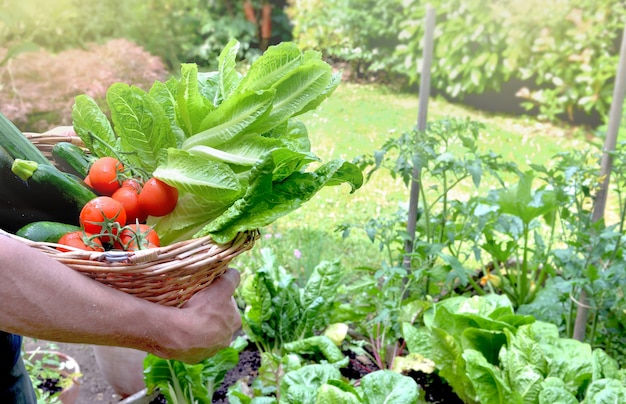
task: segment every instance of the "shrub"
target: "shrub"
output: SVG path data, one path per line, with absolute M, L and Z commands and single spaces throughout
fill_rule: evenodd
M 626 10 L 621 3 L 610 0 L 561 0 L 549 2 L 535 0 L 524 2 L 509 0 L 486 3 L 482 0 L 436 0 L 428 2 L 436 10 L 435 49 L 431 70 L 432 88 L 460 101 L 468 94 L 479 94 L 489 90 L 500 91 L 504 83 L 513 79 L 530 85 L 516 90 L 521 103 L 530 111 L 550 120 L 563 119 L 575 120 L 579 112 L 606 117 L 609 109 L 616 70 L 621 31 L 626 23 Z M 322 0 L 290 0 L 289 14 L 294 26 L 294 38 L 304 46 L 318 49 L 328 56 L 351 63 L 353 69 L 363 74 L 387 69 L 415 84 L 419 79 L 424 36 L 424 24 L 427 2 L 415 0 L 340 0 L 331 2 Z
M 117 81 L 135 85 L 147 90 L 155 80 L 166 78 L 167 71 L 162 61 L 135 44 L 123 39 L 109 41 L 103 45 L 91 44 L 87 50 L 66 50 L 55 55 L 43 50 L 21 54 L 0 68 L 0 111 L 24 131 L 43 131 L 55 125 L 70 125 L 73 100 L 76 95 L 84 93 L 96 99 L 103 99 L 109 86 Z M 0 48 L 0 60 L 6 50 Z

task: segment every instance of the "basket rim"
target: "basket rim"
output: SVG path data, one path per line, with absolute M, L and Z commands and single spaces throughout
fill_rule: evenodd
M 213 249 L 217 252 L 221 249 L 246 249 L 249 244 L 253 243 L 261 236 L 258 229 L 239 232 L 230 242 L 220 244 L 215 242 L 210 235 L 201 237 L 178 241 L 169 245 L 134 251 L 115 250 L 103 251 L 90 251 L 52 242 L 44 242 L 34 241 L 0 229 L 0 234 L 35 248 L 63 262 L 88 262 L 95 267 L 100 267 L 108 271 L 114 268 L 127 268 L 134 265 L 140 267 L 149 265 L 154 267 L 154 263 L 160 260 L 188 260 L 198 253 Z M 60 247 L 70 251 L 59 251 L 56 247 Z

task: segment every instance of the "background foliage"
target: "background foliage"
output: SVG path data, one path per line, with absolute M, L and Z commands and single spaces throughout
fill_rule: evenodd
M 525 107 L 539 113 L 542 118 L 574 120 L 579 112 L 605 117 L 608 112 L 617 62 L 617 55 L 626 13 L 623 1 L 608 0 L 532 1 L 435 0 L 427 2 L 418 0 L 358 1 L 291 0 L 288 12 L 293 22 L 295 39 L 304 45 L 316 47 L 326 54 L 348 61 L 369 72 L 389 69 L 413 83 L 418 80 L 420 60 L 423 48 L 424 19 L 428 3 L 436 10 L 435 54 L 431 72 L 433 88 L 454 99 L 461 99 L 468 94 L 501 89 L 504 83 L 514 79 L 522 83 L 514 90 L 525 102 Z

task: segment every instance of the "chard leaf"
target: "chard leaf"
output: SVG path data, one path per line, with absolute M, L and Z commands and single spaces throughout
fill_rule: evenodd
M 472 349 L 481 353 L 488 362 L 494 365 L 498 365 L 498 356 L 500 349 L 506 344 L 506 336 L 500 331 L 487 330 L 478 328 L 468 328 L 463 331 L 461 339 L 463 348 L 466 349 Z
M 539 404 L 552 404 L 556 403 L 563 404 L 579 404 L 578 398 L 567 390 L 563 381 L 557 378 L 551 377 L 545 379 L 542 383 L 542 389 L 539 395 Z
M 292 404 L 314 404 L 316 400 L 318 390 L 322 385 L 326 384 L 331 380 L 341 380 L 341 373 L 333 365 L 311 364 L 290 372 L 286 373 L 280 383 L 280 393 L 281 403 Z
M 178 87 L 176 95 L 177 99 L 177 117 L 178 123 L 184 132 L 187 138 L 198 132 L 204 119 L 214 108 L 213 104 L 207 99 L 201 95 L 198 82 L 198 72 L 196 64 L 181 64 L 181 78 L 178 83 Z
M 146 369 L 145 377 L 146 385 L 151 391 L 158 387 L 170 403 L 195 403 L 210 404 L 215 391 L 222 383 L 227 372 L 235 367 L 239 361 L 238 351 L 232 347 L 228 347 L 219 351 L 211 357 L 197 364 L 187 364 L 179 361 L 163 359 L 151 354 L 147 355 L 144 365 Z
M 318 390 L 317 396 L 315 404 L 334 404 L 338 403 L 347 404 L 358 404 L 362 403 L 357 394 L 353 392 L 353 388 L 349 390 L 336 386 L 335 383 L 332 384 L 328 383 L 322 385 Z
M 273 222 L 279 218 L 297 209 L 312 197 L 324 186 L 335 185 L 346 183 L 350 185 L 353 191 L 361 186 L 363 178 L 359 169 L 352 164 L 341 160 L 333 160 L 323 165 L 314 172 L 301 173 L 297 172 L 279 182 L 272 182 L 273 175 L 276 165 L 272 158 L 267 158 L 252 168 L 251 181 L 244 196 L 236 201 L 224 214 L 203 228 L 196 236 L 211 235 L 216 242 L 223 243 L 233 239 L 239 232 L 261 228 Z
M 285 351 L 302 355 L 303 354 L 321 354 L 329 363 L 334 364 L 340 362 L 345 362 L 346 358 L 339 348 L 327 337 L 322 335 L 318 335 L 286 343 L 284 346 Z
M 251 65 L 249 70 L 245 76 L 241 81 L 237 90 L 240 92 L 247 91 L 256 91 L 269 89 L 287 74 L 301 64 L 303 59 L 302 52 L 294 42 L 284 42 L 277 45 L 271 46 Z
M 409 353 L 422 355 L 427 358 L 432 358 L 432 337 L 430 331 L 425 327 L 418 328 L 407 322 L 402 323 L 402 335 L 406 343 Z
M 361 380 L 361 386 L 363 399 L 363 403 L 368 404 L 412 404 L 417 402 L 419 395 L 417 383 L 410 377 L 399 374 L 389 370 L 378 370 L 364 376 Z
M 276 92 L 272 108 L 268 116 L 254 124 L 253 128 L 258 133 L 265 133 L 296 115 L 308 104 L 313 100 L 317 99 L 327 88 L 331 79 L 332 73 L 330 65 L 320 60 L 313 60 L 304 63 L 286 75 L 272 87 Z
M 475 350 L 468 349 L 463 352 L 463 356 L 466 366 L 467 375 L 475 389 L 477 401 L 483 404 L 491 404 L 522 403 L 516 393 L 514 398 L 513 392 L 506 382 L 500 370 L 496 368 L 493 364 L 489 363 L 481 353 Z
M 273 313 L 272 302 L 272 294 L 266 283 L 267 276 L 263 272 L 258 272 L 252 277 L 248 277 L 243 283 L 241 290 L 242 297 L 246 304 L 246 309 L 242 317 L 243 323 L 250 331 L 251 337 L 255 340 L 264 336 L 267 338 L 273 338 L 275 334 L 273 330 L 269 334 L 265 334 L 263 324 L 271 319 Z
M 626 403 L 626 388 L 619 380 L 613 379 L 601 379 L 591 383 L 586 391 L 585 403 L 590 404 L 603 404 Z
M 620 377 L 619 373 L 620 369 L 618 362 L 613 358 L 608 355 L 604 350 L 596 348 L 592 351 L 593 361 L 593 381 L 598 380 L 604 378 L 619 379 Z
M 226 99 L 230 97 L 239 84 L 240 78 L 235 68 L 236 66 L 236 57 L 240 47 L 239 41 L 232 39 L 222 50 L 218 58 L 219 88 L 222 99 Z
M 192 155 L 180 149 L 170 148 L 167 154 L 167 163 L 159 166 L 154 172 L 154 176 L 181 191 L 192 194 L 197 198 L 213 201 L 223 201 L 232 202 L 242 195 L 243 190 L 241 185 L 232 169 L 226 164 L 212 161 Z
M 84 94 L 76 97 L 72 110 L 73 125 L 77 134 L 83 141 L 92 154 L 97 157 L 114 156 L 113 150 L 93 138 L 90 134 L 90 132 L 109 145 L 115 147 L 117 140 L 112 127 L 107 117 L 102 111 L 93 98 Z
M 592 353 L 590 345 L 573 339 L 565 338 L 560 338 L 553 344 L 539 344 L 546 354 L 549 365 L 548 375 L 562 379 L 565 383 L 566 387 L 572 394 L 576 394 L 580 388 L 590 382 L 593 374 Z
M 333 302 L 336 296 L 343 279 L 343 272 L 338 261 L 333 262 L 323 261 L 315 267 L 304 287 L 301 300 L 303 306 L 306 307 L 313 302 L 316 298 L 321 297 L 327 302 Z
M 214 147 L 231 140 L 245 133 L 246 129 L 258 119 L 261 119 L 270 109 L 275 92 L 272 90 L 258 92 L 252 91 L 236 94 L 228 99 L 221 103 L 219 107 L 207 115 L 200 126 L 200 131 L 187 139 L 183 144 L 182 148 L 187 149 L 199 145 Z
M 135 166 L 142 168 L 149 173 L 153 172 L 159 163 L 165 159 L 164 149 L 176 146 L 176 139 L 163 109 L 150 95 L 140 88 L 120 83 L 116 83 L 109 87 L 106 96 L 107 103 L 111 111 L 111 118 L 116 132 L 120 139 L 119 147 L 126 160 Z

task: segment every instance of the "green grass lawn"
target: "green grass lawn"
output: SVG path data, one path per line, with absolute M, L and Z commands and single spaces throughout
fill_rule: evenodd
M 371 218 L 387 215 L 396 211 L 399 205 L 408 203 L 408 190 L 400 180 L 394 180 L 387 172 L 380 170 L 357 192 L 349 194 L 349 187 L 336 187 L 324 189 L 299 210 L 279 220 L 269 228 L 264 229 L 264 235 L 254 250 L 240 258 L 239 265 L 254 267 L 259 264 L 258 248 L 269 247 L 276 251 L 280 262 L 295 273 L 306 274 L 320 261 L 340 259 L 347 268 L 363 265 L 376 267 L 382 258 L 377 247 L 370 242 L 365 235 L 354 232 L 346 240 L 334 229 L 342 223 L 363 223 Z M 416 124 L 418 105 L 417 94 L 401 93 L 382 86 L 342 83 L 333 95 L 316 110 L 300 117 L 307 127 L 314 152 L 324 161 L 336 158 L 351 160 L 359 155 L 372 153 L 388 139 L 413 129 Z M 529 117 L 515 117 L 489 114 L 433 98 L 429 103 L 428 121 L 454 117 L 483 122 L 486 126 L 479 140 L 482 150 L 496 152 L 509 161 L 513 161 L 524 168 L 529 161 L 545 164 L 559 151 L 587 147 L 582 132 L 571 128 L 539 123 Z

